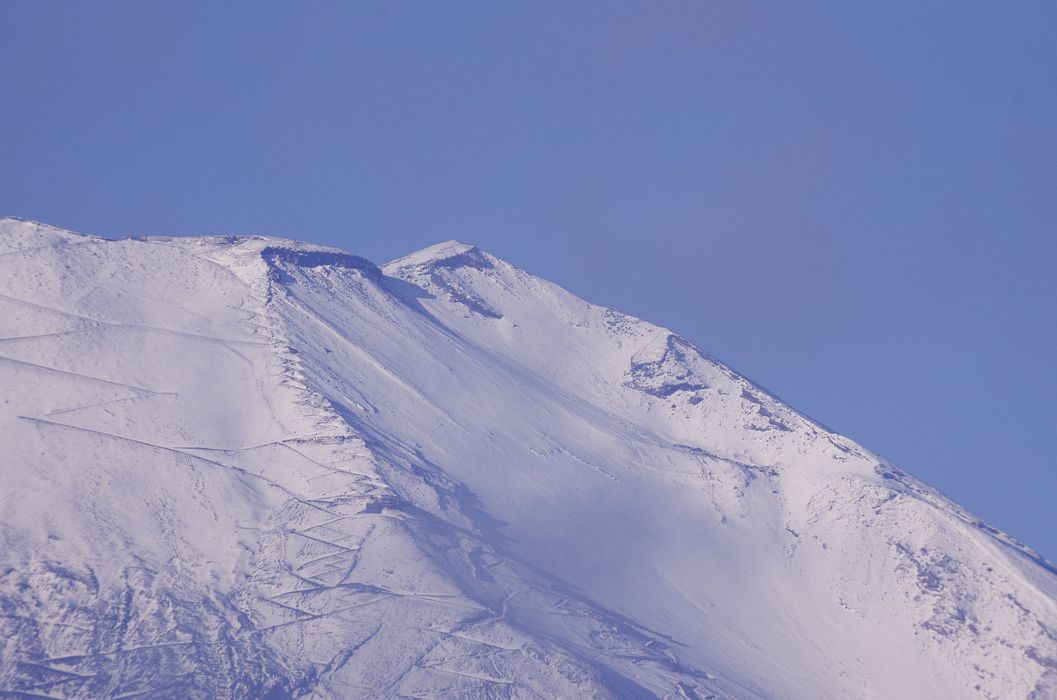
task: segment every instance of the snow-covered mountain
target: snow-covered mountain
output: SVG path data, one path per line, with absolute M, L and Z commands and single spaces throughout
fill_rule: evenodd
M 375 698 L 1057 698 L 1057 568 L 864 448 L 805 417 L 664 328 L 596 306 L 471 246 L 449 241 L 379 267 L 360 257 L 321 246 L 257 237 L 106 240 L 7 218 L 0 231 L 0 694 L 30 697 Z

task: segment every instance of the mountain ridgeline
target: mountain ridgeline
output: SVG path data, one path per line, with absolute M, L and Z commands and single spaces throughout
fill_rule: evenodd
M 805 417 L 688 342 L 663 328 L 590 303 L 470 245 L 446 242 L 379 267 L 359 256 L 318 245 L 262 237 L 102 239 L 17 219 L 3 219 L 0 236 L 0 696 L 79 698 L 872 698 L 1057 698 L 1057 569 L 1033 552 L 876 455 Z

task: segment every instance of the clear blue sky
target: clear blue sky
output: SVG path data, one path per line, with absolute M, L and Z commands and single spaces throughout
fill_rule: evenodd
M 894 461 L 1055 560 L 1057 551 L 1057 2 L 707 4 L 699 2 L 499 3 L 83 3 L 5 0 L 0 6 L 0 211 L 99 235 L 263 233 L 339 245 L 380 262 L 448 237 L 474 242 L 589 299 L 670 326 L 819 420 Z

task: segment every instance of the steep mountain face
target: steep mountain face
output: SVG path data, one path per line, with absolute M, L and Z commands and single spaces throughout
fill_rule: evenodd
M 0 692 L 29 697 L 610 698 L 1057 698 L 1057 570 L 1037 555 L 853 442 L 811 421 L 669 331 L 591 304 L 471 246 L 449 241 L 378 268 L 363 258 L 320 246 L 257 237 L 104 240 L 9 218 L 0 225 Z

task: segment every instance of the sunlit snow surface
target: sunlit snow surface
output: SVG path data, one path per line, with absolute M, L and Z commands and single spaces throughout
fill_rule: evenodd
M 1057 698 L 1057 576 L 1052 565 L 886 462 L 798 413 L 663 328 L 591 304 L 473 247 L 449 241 L 378 268 L 360 257 L 320 246 L 263 238 L 185 238 L 108 241 L 9 218 L 0 225 L 0 690 L 29 697 L 614 698 Z

